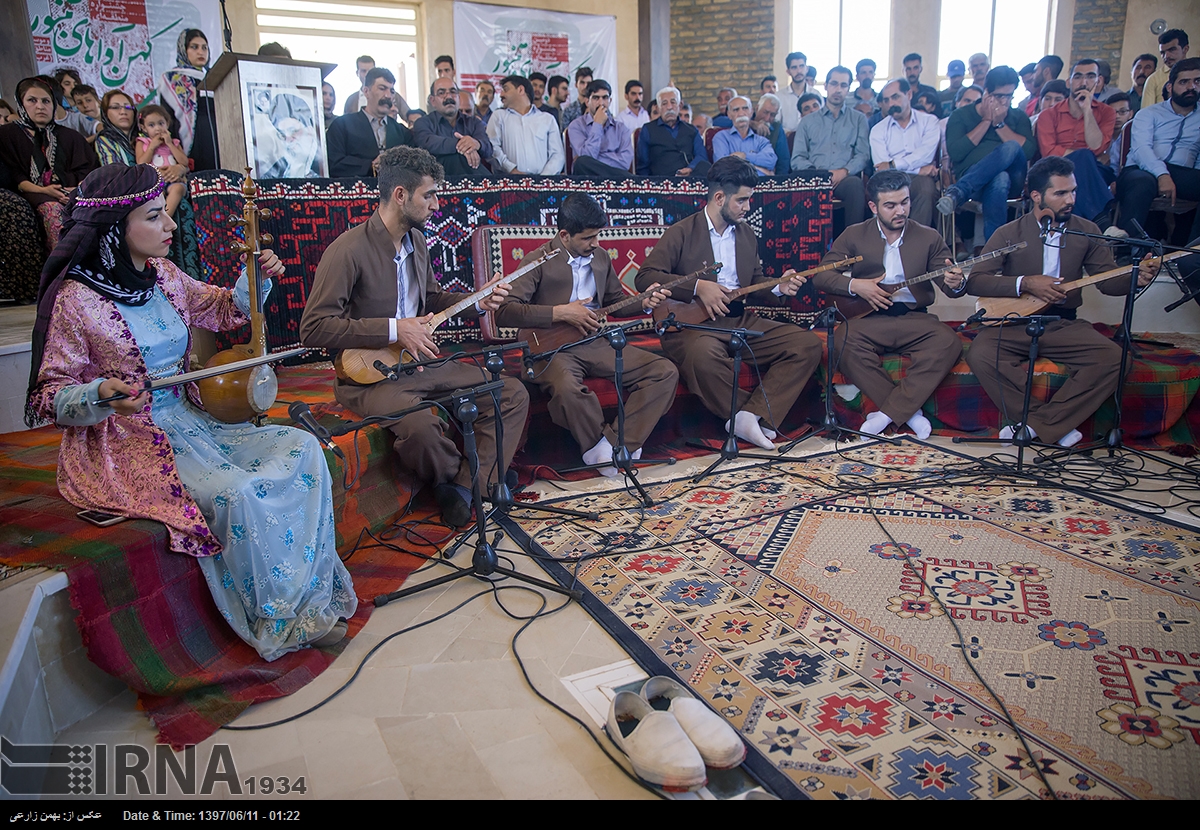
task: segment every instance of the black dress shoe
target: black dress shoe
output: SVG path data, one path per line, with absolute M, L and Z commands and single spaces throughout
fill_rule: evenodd
M 514 469 L 509 469 L 506 473 L 505 478 L 505 482 L 511 492 L 515 490 L 520 486 L 519 475 Z
M 465 489 L 451 483 L 438 484 L 434 489 L 434 495 L 444 521 L 449 525 L 456 528 L 463 527 L 470 523 L 472 511 L 470 497 Z

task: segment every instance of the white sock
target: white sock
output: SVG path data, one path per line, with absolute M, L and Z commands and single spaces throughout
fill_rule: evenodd
M 600 464 L 611 461 L 613 456 L 613 447 L 606 437 L 602 436 L 595 446 L 583 453 L 582 457 L 585 464 L 589 465 Z M 618 472 L 614 466 L 598 468 L 598 472 L 607 477 L 615 476 Z
M 767 427 L 760 421 L 759 425 L 762 432 L 767 438 L 773 441 L 776 439 L 777 435 L 776 431 Z
M 734 435 L 763 449 L 775 449 L 774 445 L 765 433 L 760 425 L 758 416 L 748 411 L 743 410 L 736 413 L 734 421 Z M 727 433 L 731 424 L 727 420 L 725 426 Z
M 861 432 L 877 435 L 881 434 L 892 422 L 891 418 L 881 411 L 878 410 L 869 414 L 860 429 Z
M 929 439 L 933 427 L 929 421 L 919 409 L 917 412 L 906 421 L 907 425 L 912 428 L 917 438 L 921 440 Z
M 1057 441 L 1058 445 L 1064 448 L 1068 448 L 1073 446 L 1081 440 L 1084 436 L 1077 430 L 1073 429 Z

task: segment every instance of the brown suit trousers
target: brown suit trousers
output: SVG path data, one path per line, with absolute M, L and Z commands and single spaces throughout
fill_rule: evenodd
M 1087 321 L 1060 320 L 1048 324 L 1044 335 L 1039 338 L 1039 354 L 1067 365 L 1071 375 L 1047 403 L 1031 397 L 1028 424 L 1042 441 L 1052 444 L 1083 422 L 1115 391 L 1118 381 L 1117 367 L 1121 358 L 1121 347 L 1098 333 Z M 994 403 L 1001 408 L 1004 423 L 1015 423 L 1020 420 L 1027 377 L 1030 338 L 1023 325 L 986 327 L 976 337 L 967 353 L 967 362 Z

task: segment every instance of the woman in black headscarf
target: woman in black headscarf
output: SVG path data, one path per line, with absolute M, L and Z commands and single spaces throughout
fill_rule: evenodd
M 56 101 L 52 83 L 45 78 L 35 77 L 22 80 L 17 87 L 17 102 L 18 120 L 0 127 L 0 162 L 6 165 L 16 181 L 18 192 L 25 197 L 40 215 L 46 232 L 48 250 L 53 250 L 59 239 L 65 208 L 71 192 L 96 165 L 94 156 L 84 137 L 73 130 L 55 125 L 54 118 Z
M 144 393 L 141 382 L 184 372 L 190 348 L 189 325 L 216 331 L 243 327 L 249 302 L 244 274 L 234 291 L 194 281 L 164 258 L 175 223 L 165 211 L 162 180 L 151 165 L 104 165 L 87 178 L 73 197 L 64 236 L 45 267 L 34 335 L 27 418 L 52 420 L 66 429 L 60 447 L 58 487 L 74 506 L 163 522 L 169 531 L 171 550 L 195 556 L 223 618 L 267 661 L 307 645 L 326 645 L 340 640 L 357 605 L 349 575 L 337 555 L 329 473 L 319 443 L 309 434 L 289 427 L 223 424 L 205 413 L 181 385 Z M 264 271 L 278 277 L 284 272 L 277 257 L 265 250 L 261 256 Z M 104 405 L 97 401 L 119 393 L 129 397 Z

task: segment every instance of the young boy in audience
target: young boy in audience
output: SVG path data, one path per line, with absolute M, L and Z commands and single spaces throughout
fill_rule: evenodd
M 139 164 L 150 164 L 160 170 L 178 165 L 188 168 L 188 158 L 181 145 L 180 140 L 172 138 L 169 129 L 169 117 L 165 108 L 157 105 L 150 105 L 143 108 L 140 114 L 142 129 L 145 134 L 137 139 L 137 160 Z M 181 177 L 179 181 L 168 184 L 165 194 L 167 213 L 172 217 L 187 192 L 186 178 Z
M 74 88 L 71 95 L 75 108 L 92 126 L 92 131 L 83 134 L 89 143 L 93 143 L 102 128 L 99 122 L 101 117 L 100 100 L 96 91 L 93 87 L 86 85 L 81 85 Z

